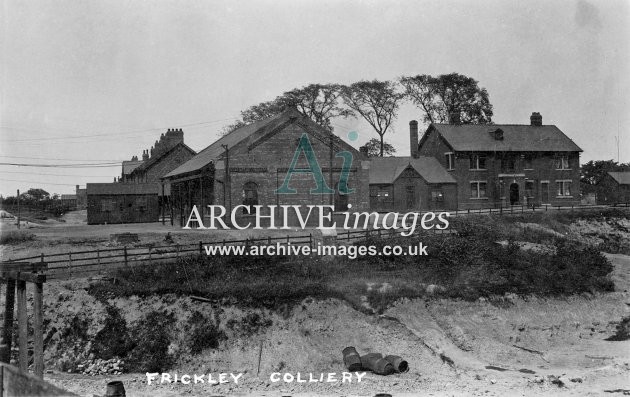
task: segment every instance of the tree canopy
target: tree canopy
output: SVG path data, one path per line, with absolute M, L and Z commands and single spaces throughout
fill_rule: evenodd
M 489 94 L 485 88 L 480 88 L 477 81 L 470 77 L 456 73 L 450 73 L 435 77 L 428 75 L 419 75 L 411 77 L 400 77 L 400 83 L 404 88 L 406 97 L 422 111 L 425 123 L 450 123 L 457 122 L 465 124 L 486 124 L 492 122 L 493 108 L 489 100 Z M 454 120 L 454 116 L 460 120 Z
M 379 155 L 384 156 L 384 136 L 395 119 L 398 112 L 403 94 L 398 92 L 396 83 L 391 81 L 385 81 L 373 80 L 371 81 L 361 81 L 342 88 L 341 94 L 346 105 L 357 114 L 368 122 L 380 137 L 380 142 Z
M 345 107 L 340 104 L 341 86 L 337 84 L 310 84 L 310 85 L 288 91 L 277 97 L 273 100 L 260 103 L 252 106 L 241 112 L 241 119 L 234 123 L 224 128 L 224 133 L 228 133 L 235 129 L 245 125 L 277 115 L 292 107 L 318 124 L 332 131 L 334 129 L 332 125 L 331 119 L 335 117 L 346 117 L 354 115 L 352 110 Z
M 368 157 L 376 157 L 380 156 L 380 140 L 376 138 L 372 138 L 364 145 L 367 149 Z M 392 156 L 395 154 L 396 150 L 392 145 L 387 142 L 383 142 L 383 156 Z
M 630 163 L 622 163 L 620 164 L 613 160 L 591 160 L 581 166 L 581 172 L 580 181 L 587 185 L 597 185 L 608 172 L 629 171 L 630 169 Z

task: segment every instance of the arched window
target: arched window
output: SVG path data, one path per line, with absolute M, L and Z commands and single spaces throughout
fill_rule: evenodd
M 244 184 L 243 193 L 243 204 L 251 206 L 259 204 L 258 197 L 258 185 L 254 182 L 248 182 Z M 253 213 L 253 208 L 252 211 Z

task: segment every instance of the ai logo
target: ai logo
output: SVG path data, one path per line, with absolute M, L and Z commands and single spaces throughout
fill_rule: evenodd
M 282 186 L 276 189 L 275 193 L 280 194 L 296 194 L 297 190 L 288 186 L 293 174 L 303 173 L 304 174 L 312 174 L 315 182 L 316 186 L 310 190 L 310 194 L 335 194 L 334 190 L 330 188 L 326 182 L 310 141 L 308 136 L 305 132 L 300 139 L 288 171 L 284 179 Z M 356 190 L 348 188 L 347 183 L 353 159 L 352 153 L 348 151 L 337 152 L 335 157 L 341 157 L 343 161 L 338 187 L 340 194 L 348 194 L 352 193 Z M 297 168 L 297 163 L 302 153 L 303 153 L 308 163 L 308 168 Z

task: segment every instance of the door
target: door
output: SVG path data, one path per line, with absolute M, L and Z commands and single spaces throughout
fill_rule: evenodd
M 549 202 L 549 183 L 547 182 L 542 182 L 541 185 L 541 203 L 544 204 L 548 204 Z
M 516 183 L 512 183 L 510 186 L 510 205 L 514 205 L 518 204 L 519 200 L 519 185 Z
M 415 186 L 406 186 L 406 205 L 407 209 L 414 209 L 415 207 Z

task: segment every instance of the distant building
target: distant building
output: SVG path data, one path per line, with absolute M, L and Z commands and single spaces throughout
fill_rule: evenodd
M 75 193 L 76 199 L 76 209 L 79 210 L 83 210 L 87 209 L 87 192 L 86 188 L 81 189 L 79 185 L 76 185 Z
M 166 134 L 162 134 L 152 147 L 143 151 L 142 160 L 135 156 L 128 161 L 123 161 L 121 175 L 114 183 L 94 184 L 88 184 L 88 191 L 85 197 L 88 213 L 88 224 L 117 223 L 156 222 L 162 206 L 168 205 L 170 194 L 170 184 L 162 184 L 159 179 L 166 174 L 192 158 L 197 153 L 184 143 L 184 133 L 182 129 L 168 129 Z M 80 203 L 79 193 L 77 193 L 77 202 Z
M 158 185 L 154 184 L 134 184 L 112 183 L 88 183 L 86 188 L 87 194 L 87 224 L 105 224 L 151 222 L 158 222 L 160 211 L 158 201 Z
M 70 209 L 71 210 L 75 210 L 77 206 L 77 196 L 74 194 L 61 194 L 60 198 L 62 205 Z
M 596 199 L 598 204 L 609 204 L 630 203 L 630 171 L 625 171 L 621 172 L 608 172 L 597 185 Z
M 457 201 L 459 209 L 491 208 L 514 205 L 576 205 L 580 203 L 579 178 L 579 157 L 582 150 L 558 128 L 554 125 L 542 125 L 542 116 L 538 113 L 532 113 L 529 125 L 505 124 L 480 125 L 464 124 L 440 124 L 434 123 L 429 126 L 418 145 L 420 155 L 431 156 L 437 159 L 457 182 Z

